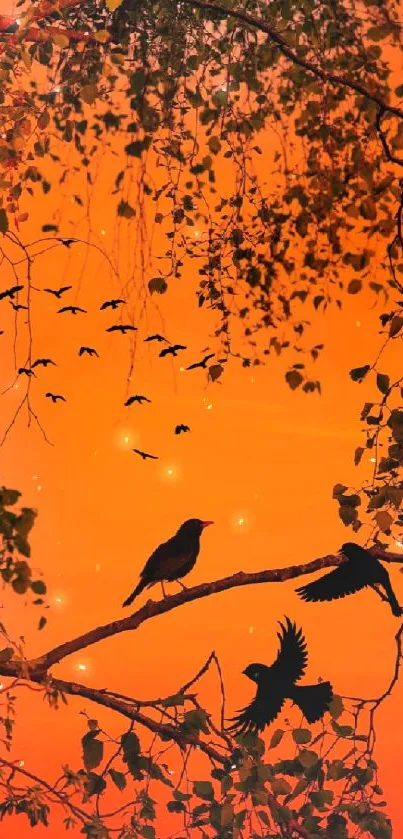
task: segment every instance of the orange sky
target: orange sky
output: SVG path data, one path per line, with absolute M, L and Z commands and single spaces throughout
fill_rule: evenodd
M 125 409 L 128 338 L 103 331 L 117 318 L 99 311 L 100 303 L 118 289 L 111 282 L 105 260 L 93 250 L 76 294 L 87 248 L 77 245 L 72 253 L 61 247 L 34 262 L 32 283 L 39 288 L 71 281 L 75 288 L 74 300 L 93 315 L 56 316 L 57 302 L 44 293 L 33 295 L 34 357 L 51 356 L 59 366 L 41 371 L 32 387 L 33 406 L 55 447 L 47 446 L 36 428 L 19 419 L 0 452 L 3 485 L 23 490 L 23 503 L 40 509 L 32 540 L 34 565 L 45 573 L 51 605 L 45 630 L 36 632 L 38 613 L 19 597 L 4 592 L 5 622 L 11 632 L 25 635 L 29 658 L 96 625 L 126 615 L 120 604 L 132 588 L 149 553 L 188 517 L 210 518 L 216 523 L 203 534 L 200 559 L 186 582 L 190 585 L 235 573 L 302 563 L 338 549 L 350 534 L 339 520 L 331 489 L 338 480 L 356 486 L 372 469 L 366 456 L 358 470 L 353 464 L 353 450 L 361 441 L 358 415 L 366 396 L 372 393 L 370 381 L 358 386 L 349 381 L 348 370 L 372 360 L 377 348 L 378 314 L 361 298 L 349 299 L 346 313 L 313 314 L 316 341 L 327 345 L 315 369 L 323 385 L 323 396 L 291 393 L 284 380 L 283 359 L 270 358 L 265 368 L 250 370 L 230 364 L 221 383 L 207 385 L 204 372 L 180 373 L 181 360 L 159 359 L 156 345 L 143 345 L 140 340 L 156 328 L 188 346 L 186 364 L 198 359 L 214 322 L 210 314 L 197 310 L 189 280 L 174 281 L 168 294 L 138 323 L 140 336 L 131 390 L 150 396 L 153 404 Z M 183 607 L 145 625 L 135 633 L 119 635 L 66 660 L 54 669 L 54 675 L 144 698 L 169 694 L 196 672 L 214 648 L 218 654 L 225 675 L 229 715 L 252 695 L 242 671 L 249 661 L 270 662 L 277 648 L 277 621 L 287 614 L 303 626 L 309 649 L 308 681 L 329 677 L 337 693 L 371 697 L 383 692 L 389 681 L 394 665 L 396 620 L 371 590 L 323 607 L 301 603 L 291 583 L 241 588 Z M 13 758 L 24 759 L 26 768 L 52 780 L 63 762 L 79 768 L 85 721 L 78 712 L 85 708 L 116 732 L 125 727 L 85 701 L 69 698 L 69 708 L 53 714 L 38 696 L 21 692 Z M 403 737 L 400 716 L 402 689 L 399 684 L 377 714 L 377 760 L 396 835 L 403 824 L 398 778 Z M 91 219 L 106 249 L 113 247 L 112 210 L 106 176 Z M 1 390 L 13 381 L 11 320 L 2 341 Z M 21 817 L 0 824 L 0 836 L 23 839 L 31 832 Z M 1 430 L 8 424 L 21 393 L 14 388 L 3 399 Z M 209 675 L 201 695 L 213 706 L 218 697 L 217 682 Z M 133 444 L 160 456 L 158 461 L 145 463 L 130 452 Z M 82 344 L 97 347 L 100 359 L 78 358 L 77 349 Z M 399 600 L 403 599 L 403 580 L 395 566 L 389 572 Z M 48 389 L 65 394 L 68 403 L 53 405 L 42 396 Z M 35 204 L 35 215 L 42 223 L 51 219 L 44 199 Z M 179 421 L 190 425 L 192 434 L 175 437 L 173 428 Z M 36 237 L 34 224 L 22 234 L 29 240 Z M 36 828 L 38 838 L 56 833 Z M 71 235 L 70 227 L 61 225 L 62 234 Z

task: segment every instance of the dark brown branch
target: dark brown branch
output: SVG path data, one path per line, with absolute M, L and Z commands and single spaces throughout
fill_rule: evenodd
M 322 81 L 331 83 L 342 87 L 346 87 L 358 93 L 376 104 L 383 112 L 387 112 L 403 118 L 403 109 L 389 105 L 378 96 L 367 89 L 360 83 L 331 72 L 326 71 L 311 62 L 306 60 L 293 51 L 283 36 L 262 19 L 253 16 L 238 10 L 234 10 L 218 3 L 204 2 L 204 0 L 182 0 L 185 5 L 208 11 L 217 11 L 226 17 L 230 17 L 268 35 L 284 55 L 295 64 L 303 68 L 314 75 Z
M 377 132 L 381 142 L 386 156 L 388 160 L 403 167 L 403 158 L 396 157 L 391 151 L 381 124 L 382 119 L 385 113 L 385 109 L 381 108 L 377 111 L 376 122 L 376 126 Z
M 151 718 L 146 716 L 137 710 L 137 706 L 133 703 L 120 700 L 115 696 L 102 691 L 73 682 L 57 679 L 51 679 L 52 686 L 66 694 L 83 697 L 91 701 L 117 712 L 128 719 L 140 724 L 156 734 L 165 736 L 173 740 L 181 747 L 186 745 L 199 748 L 212 760 L 221 764 L 225 764 L 225 756 L 207 743 L 188 733 L 166 723 L 158 722 Z
M 69 800 L 69 798 L 62 792 L 57 791 L 55 787 L 24 768 L 17 763 L 9 761 L 2 757 L 0 759 L 0 766 L 6 766 L 12 770 L 12 774 L 18 772 L 43 787 L 47 792 L 49 794 L 57 798 L 63 806 L 67 807 L 78 817 L 84 822 L 90 818 L 90 815 Z
M 38 658 L 24 663 L 24 667 L 33 676 L 42 676 L 53 666 L 72 654 L 104 639 L 126 631 L 134 631 L 147 620 L 166 613 L 180 606 L 233 588 L 264 583 L 279 583 L 341 564 L 345 560 L 339 555 L 326 555 L 303 565 L 247 573 L 242 571 L 231 576 L 196 586 L 159 601 L 150 600 L 132 615 L 95 628 L 54 648 Z M 386 552 L 374 547 L 371 551 L 375 557 L 388 562 L 403 564 L 403 554 L 399 553 Z M 0 665 L 0 674 L 6 676 L 21 676 L 21 662 L 11 661 Z

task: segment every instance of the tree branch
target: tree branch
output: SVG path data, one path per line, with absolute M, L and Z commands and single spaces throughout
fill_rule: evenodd
M 219 580 L 201 584 L 159 601 L 150 600 L 132 615 L 95 628 L 50 650 L 39 658 L 22 662 L 14 660 L 0 664 L 0 675 L 15 677 L 29 673 L 29 677 L 43 677 L 48 670 L 68 656 L 100 641 L 126 631 L 134 631 L 147 620 L 166 613 L 187 603 L 238 587 L 266 583 L 280 583 L 327 568 L 339 565 L 346 560 L 340 555 L 325 555 L 306 564 L 247 573 L 242 571 Z M 386 552 L 375 547 L 370 552 L 377 558 L 387 562 L 403 564 L 403 553 Z
M 314 75 L 322 81 L 329 82 L 336 85 L 349 88 L 375 103 L 384 112 L 388 112 L 403 119 L 403 109 L 389 105 L 377 95 L 371 92 L 360 83 L 331 72 L 326 71 L 311 62 L 306 60 L 293 51 L 283 36 L 263 20 L 243 12 L 229 8 L 218 3 L 205 2 L 205 0 L 181 0 L 186 5 L 208 11 L 218 12 L 226 17 L 230 17 L 268 35 L 284 55 L 295 64 L 303 68 Z

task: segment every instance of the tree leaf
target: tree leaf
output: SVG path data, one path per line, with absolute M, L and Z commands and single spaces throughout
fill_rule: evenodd
M 403 317 L 396 314 L 392 319 L 390 323 L 389 332 L 389 336 L 392 338 L 396 336 L 401 330 L 403 326 Z
M 4 208 L 0 208 L 0 233 L 4 233 L 3 234 L 7 233 L 9 226 L 7 214 Z
M 148 288 L 151 294 L 156 293 L 160 294 L 164 294 L 167 290 L 168 286 L 166 281 L 161 277 L 157 277 L 151 279 L 148 283 Z
M 377 386 L 380 391 L 384 395 L 388 393 L 390 386 L 390 381 L 389 376 L 385 374 L 377 373 L 377 377 L 376 380 Z
M 318 757 L 317 753 L 312 750 L 303 749 L 299 752 L 298 756 L 298 760 L 304 768 L 309 768 L 315 765 L 318 761 Z
M 275 748 L 281 741 L 285 733 L 285 731 L 281 729 L 276 729 L 271 738 L 271 740 L 269 745 L 269 749 Z
M 127 219 L 132 219 L 135 215 L 135 211 L 127 201 L 121 200 L 118 205 L 117 210 L 117 214 L 119 217 L 123 217 Z
M 300 386 L 303 380 L 303 376 L 301 374 L 298 370 L 292 369 L 285 374 L 285 378 L 291 390 L 294 390 Z
M 211 365 L 208 369 L 208 375 L 211 381 L 216 381 L 222 374 L 224 370 L 224 367 L 220 364 L 213 364 L 215 365 Z
M 393 516 L 389 515 L 391 514 L 385 510 L 380 510 L 375 514 L 375 519 L 379 528 L 386 533 L 390 532 L 391 525 L 393 524 Z
M 124 774 L 118 771 L 113 768 L 109 769 L 109 773 L 113 781 L 117 788 L 121 791 L 126 787 L 127 783 L 126 778 Z
M 122 5 L 123 0 L 105 0 L 107 8 L 111 11 L 115 10 Z
M 214 799 L 214 790 L 211 781 L 195 781 L 193 784 L 193 793 L 200 798 L 210 801 Z
M 349 294 L 353 295 L 358 293 L 362 288 L 362 281 L 359 279 L 353 279 L 348 285 L 347 290 Z
M 349 371 L 350 378 L 354 381 L 361 382 L 365 377 L 371 368 L 370 365 L 365 365 L 361 367 L 354 368 Z
M 358 447 L 355 449 L 354 458 L 354 464 L 357 466 L 360 462 L 365 449 L 364 447 Z
M 46 594 L 47 590 L 45 583 L 41 580 L 36 580 L 38 581 L 33 581 L 31 584 L 31 588 L 34 593 L 39 595 L 43 595 Z
M 273 778 L 270 782 L 272 789 L 274 793 L 280 795 L 284 795 L 289 794 L 292 790 L 291 785 L 283 778 Z
M 296 744 L 304 744 L 309 742 L 312 738 L 311 732 L 307 729 L 294 729 L 292 732 L 292 736 Z
M 92 105 L 96 99 L 98 95 L 98 87 L 94 84 L 84 85 L 81 89 L 81 97 L 86 104 Z
M 81 740 L 83 749 L 83 762 L 87 771 L 97 768 L 103 759 L 103 742 L 97 739 L 97 734 L 99 734 L 99 729 L 87 732 Z
M 342 713 L 344 709 L 342 698 L 338 695 L 334 695 L 328 707 L 328 709 L 333 719 L 337 719 Z

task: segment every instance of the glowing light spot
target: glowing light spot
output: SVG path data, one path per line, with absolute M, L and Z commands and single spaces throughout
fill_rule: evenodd
M 55 602 L 59 604 L 61 604 L 63 601 L 61 597 L 59 596 L 55 598 Z
M 376 459 L 375 457 L 371 457 L 370 460 L 371 463 L 376 463 Z
M 19 766 L 22 767 L 25 765 L 25 761 L 24 760 L 20 760 L 19 762 Z
M 129 443 L 129 438 L 130 437 L 126 436 L 124 437 L 124 441 L 126 444 Z
M 170 468 L 167 470 L 167 474 L 170 476 L 174 475 L 173 474 L 173 470 L 174 469 Z
M 231 767 L 231 769 L 235 769 L 237 768 L 236 764 L 232 764 Z
M 398 541 L 395 542 L 396 546 L 401 547 L 403 547 L 403 542 L 401 541 L 396 540 Z
M 39 475 L 36 475 L 36 474 L 32 476 L 32 479 L 35 480 L 39 479 Z
M 253 634 L 254 630 L 254 628 L 255 627 L 251 626 L 249 628 L 249 634 Z
M 104 235 L 102 236 L 106 235 L 106 233 L 105 229 L 101 229 L 101 232 L 100 230 L 101 235 Z
M 81 671 L 86 671 L 87 669 L 87 665 L 85 664 L 78 664 L 77 669 Z
M 95 566 L 95 571 L 98 572 L 101 570 L 101 566 L 98 562 Z
M 59 85 L 58 85 L 53 88 L 53 92 L 58 93 L 59 93 L 61 88 L 60 87 Z
M 243 517 L 239 517 L 237 520 L 237 524 L 240 526 L 243 526 L 245 522 L 244 518 Z
M 361 322 L 360 321 L 356 321 L 356 326 L 359 327 L 361 326 Z
M 37 491 L 41 491 L 42 487 L 43 486 L 39 485 L 37 487 Z
M 211 403 L 210 403 L 206 405 L 207 409 L 207 410 L 211 410 L 213 408 L 213 404 Z
M 3 683 L 0 683 L 0 689 L 1 691 L 4 687 Z
M 185 370 L 185 368 L 184 367 L 180 367 L 179 370 L 180 372 L 184 372 Z
M 255 378 L 252 376 L 251 375 L 250 381 L 252 384 L 255 383 Z
M 19 389 L 19 383 L 17 383 L 14 385 L 14 389 Z

